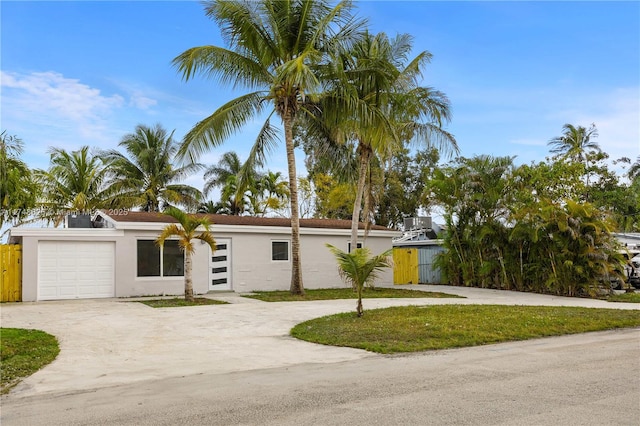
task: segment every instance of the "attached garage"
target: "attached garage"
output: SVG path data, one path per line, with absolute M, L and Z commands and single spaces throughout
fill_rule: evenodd
M 38 241 L 38 300 L 50 300 L 115 297 L 115 242 L 73 241 Z

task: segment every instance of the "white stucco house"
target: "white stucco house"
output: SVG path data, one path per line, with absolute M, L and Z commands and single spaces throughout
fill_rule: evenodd
M 175 240 L 167 241 L 162 249 L 154 242 L 165 225 L 176 221 L 172 217 L 158 213 L 100 211 L 93 217 L 75 225 L 84 227 L 46 228 L 15 227 L 10 230 L 10 243 L 22 244 L 22 301 L 29 301 L 162 295 L 179 295 L 184 293 L 183 256 Z M 291 273 L 291 232 L 290 219 L 216 215 L 206 215 L 212 224 L 211 228 L 217 243 L 217 249 L 213 253 L 208 246 L 197 241 L 193 261 L 193 277 L 194 293 L 201 294 L 218 290 L 245 292 L 257 290 L 285 290 L 289 288 Z M 329 243 L 345 251 L 349 249 L 351 221 L 320 219 L 301 219 L 301 253 L 304 286 L 309 289 L 344 286 L 338 275 L 335 259 L 324 244 Z M 401 233 L 380 226 L 372 226 L 365 245 L 375 254 L 392 248 L 392 239 Z M 391 268 L 380 277 L 383 282 L 394 282 Z

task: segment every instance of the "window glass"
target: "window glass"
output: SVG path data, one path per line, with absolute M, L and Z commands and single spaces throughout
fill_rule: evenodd
M 141 277 L 154 276 L 160 276 L 160 247 L 156 245 L 153 240 L 137 240 L 137 275 Z
M 272 241 L 272 261 L 289 261 L 288 241 Z
M 180 276 L 184 276 L 184 254 L 180 248 L 177 240 L 166 240 L 162 248 L 157 245 L 154 240 L 137 240 L 137 276 L 141 277 Z
M 178 241 L 174 240 L 167 240 L 164 242 L 163 253 L 163 276 L 184 276 L 184 254 L 179 246 Z
M 362 242 L 357 242 L 356 247 L 357 248 L 362 248 Z M 348 252 L 351 252 L 351 242 L 349 242 L 348 245 Z

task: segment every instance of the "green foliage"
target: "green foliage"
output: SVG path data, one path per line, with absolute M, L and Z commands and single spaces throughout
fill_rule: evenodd
M 330 288 L 328 289 L 316 289 L 306 290 L 305 296 L 296 295 L 292 295 L 287 291 L 256 291 L 251 294 L 243 296 L 268 302 L 306 301 L 323 300 L 349 299 L 353 297 L 355 293 L 353 288 Z M 460 298 L 460 296 L 437 292 L 429 292 L 397 288 L 373 287 L 365 287 L 362 292 L 362 298 Z
M 344 281 L 349 284 L 356 290 L 358 298 L 357 309 L 357 313 L 360 318 L 363 314 L 362 301 L 362 294 L 364 286 L 368 285 L 372 287 L 380 272 L 385 268 L 392 266 L 391 255 L 391 249 L 376 256 L 372 256 L 369 249 L 365 248 L 357 248 L 348 253 L 341 250 L 329 244 L 325 244 L 334 255 L 337 261 L 339 274 Z
M 194 301 L 192 277 L 192 254 L 196 251 L 192 240 L 199 240 L 204 243 L 208 244 L 213 253 L 216 248 L 216 244 L 213 235 L 210 231 L 210 223 L 206 217 L 190 215 L 174 207 L 171 207 L 163 213 L 174 218 L 178 222 L 167 224 L 156 240 L 156 245 L 163 246 L 166 239 L 173 237 L 178 237 L 178 242 L 179 246 L 184 253 L 184 269 L 185 299 L 188 303 Z
M 316 195 L 315 214 L 316 217 L 335 219 L 351 219 L 352 211 L 355 198 L 355 185 L 352 183 L 341 182 L 333 176 L 321 173 L 314 174 L 315 191 Z
M 357 37 L 364 23 L 351 14 L 354 5 L 348 1 L 332 4 L 324 0 L 294 1 L 289 0 L 275 2 L 267 0 L 253 1 L 217 0 L 204 3 L 206 15 L 214 20 L 220 28 L 227 47 L 207 45 L 188 49 L 173 60 L 174 65 L 186 81 L 199 74 L 236 87 L 245 87 L 250 91 L 226 103 L 194 126 L 185 136 L 180 154 L 195 159 L 205 151 L 218 146 L 256 117 L 266 113 L 266 119 L 257 136 L 246 163 L 248 171 L 255 165 L 262 165 L 266 156 L 273 150 L 277 142 L 277 131 L 270 120 L 276 115 L 282 120 L 289 176 L 290 213 L 292 221 L 292 264 L 291 293 L 304 294 L 300 258 L 298 185 L 294 151 L 293 126 L 300 117 L 315 114 L 308 106 L 316 101 L 326 79 L 325 69 L 330 62 L 329 52 L 351 44 Z
M 110 174 L 109 187 L 113 194 L 110 204 L 115 207 L 126 208 L 138 207 L 145 211 L 154 211 L 158 212 L 171 205 L 179 204 L 195 209 L 202 198 L 200 191 L 190 186 L 177 183 L 201 169 L 201 164 L 191 163 L 179 167 L 175 165 L 178 144 L 173 138 L 173 132 L 169 134 L 161 125 L 157 124 L 153 127 L 142 125 L 136 126 L 135 132 L 124 136 L 119 145 L 125 149 L 126 154 L 113 150 L 103 151 L 100 155 L 109 165 Z
M 29 376 L 54 360 L 59 352 L 58 340 L 54 336 L 39 330 L 33 330 L 9 328 L 0 328 L 0 358 L 3 372 L 0 376 L 0 393 L 5 394 L 22 379 Z
M 640 303 L 640 293 L 621 293 L 623 294 L 618 294 L 610 295 L 607 299 L 608 302 L 612 302 L 635 303 Z
M 198 306 L 207 305 L 228 304 L 228 302 L 221 301 L 207 298 L 198 297 L 190 301 L 184 299 L 176 298 L 169 299 L 165 299 L 145 300 L 139 302 L 153 308 L 162 308 L 181 307 Z
M 365 318 L 360 318 L 350 313 L 345 313 L 318 318 L 298 324 L 291 331 L 292 336 L 304 340 L 327 345 L 351 347 L 382 353 L 414 352 L 483 345 L 553 336 L 621 328 L 636 327 L 640 325 L 640 312 L 632 310 L 600 309 L 563 307 L 472 305 L 438 305 L 434 306 L 409 306 L 370 310 Z
M 0 135 L 0 228 L 6 223 L 19 224 L 29 216 L 29 211 L 35 207 L 41 189 L 29 167 L 19 158 L 23 151 L 23 141 L 15 136 L 9 136 L 5 130 Z
M 67 212 L 84 212 L 91 213 L 97 209 L 110 207 L 114 188 L 108 182 L 110 170 L 109 162 L 96 155 L 91 155 L 89 146 L 83 146 L 78 150 L 70 152 L 59 148 L 50 148 L 50 166 L 47 171 L 36 170 L 36 177 L 42 186 L 43 190 L 42 194 L 40 218 L 54 222 L 56 227 L 62 222 Z
M 608 284 L 603 277 L 619 275 L 622 260 L 617 250 L 617 243 L 611 233 L 615 225 L 602 211 L 591 204 L 561 197 L 563 185 L 580 182 L 580 179 L 567 179 L 563 182 L 552 184 L 557 177 L 577 176 L 558 163 L 513 167 L 511 159 L 480 156 L 469 159 L 461 158 L 455 163 L 434 173 L 434 177 L 427 183 L 428 195 L 432 202 L 443 207 L 448 231 L 444 243 L 447 250 L 436 261 L 451 284 L 549 293 L 573 296 L 597 294 L 599 288 Z

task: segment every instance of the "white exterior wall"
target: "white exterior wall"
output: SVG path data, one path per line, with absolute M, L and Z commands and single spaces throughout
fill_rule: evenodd
M 281 228 L 276 233 L 276 229 L 269 229 L 267 233 L 234 233 L 214 232 L 215 237 L 232 239 L 232 289 L 237 292 L 248 292 L 256 290 L 288 290 L 291 282 L 291 252 L 288 261 L 271 261 L 271 241 L 288 241 L 291 250 L 291 236 L 288 228 Z M 347 250 L 350 236 L 350 230 L 314 230 L 301 228 L 301 254 L 303 285 L 308 289 L 346 286 L 339 276 L 335 259 L 325 244 L 329 243 L 345 251 Z M 392 237 L 396 234 L 386 231 L 378 235 L 368 237 L 366 245 L 375 255 L 392 248 Z M 393 272 L 390 268 L 380 275 L 380 282 L 393 283 Z M 320 236 L 313 232 L 324 231 Z
M 124 297 L 184 294 L 184 277 L 137 277 L 137 239 L 156 239 L 163 225 L 154 224 L 142 230 L 128 227 L 124 229 L 60 229 L 14 228 L 11 237 L 21 237 L 23 250 L 23 276 L 22 293 L 23 301 L 36 301 L 38 281 L 38 241 L 111 241 L 115 243 L 115 297 Z M 215 238 L 229 238 L 231 242 L 231 289 L 237 292 L 248 292 L 256 290 L 289 290 L 291 277 L 291 237 L 289 228 L 258 226 L 213 225 L 212 230 Z M 324 244 L 329 243 L 345 251 L 349 247 L 350 229 L 321 229 L 301 228 L 301 253 L 303 284 L 306 289 L 346 286 L 338 274 L 335 258 Z M 209 292 L 210 251 L 208 245 L 195 241 L 196 250 L 193 256 L 193 285 L 196 295 Z M 392 238 L 399 233 L 389 231 L 372 231 L 365 244 L 375 255 L 392 248 Z M 289 242 L 289 261 L 272 261 L 271 244 L 273 240 Z M 393 283 L 393 272 L 390 268 L 381 274 L 379 283 Z

